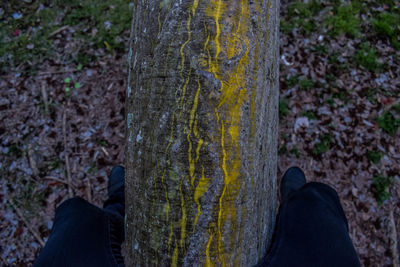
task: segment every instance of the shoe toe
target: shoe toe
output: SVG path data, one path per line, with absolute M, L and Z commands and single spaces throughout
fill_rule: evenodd
M 125 170 L 124 167 L 120 166 L 115 166 L 112 170 L 109 177 L 108 186 L 108 192 L 110 195 L 112 194 L 119 189 L 124 187 L 125 174 Z
M 295 181 L 299 184 L 303 184 L 303 186 L 306 182 L 306 180 L 304 172 L 298 167 L 290 167 L 286 172 L 283 179 L 288 178 Z
M 290 167 L 285 173 L 282 179 L 280 188 L 281 196 L 282 200 L 288 199 L 289 195 L 298 190 L 306 184 L 306 179 L 303 171 L 298 167 Z

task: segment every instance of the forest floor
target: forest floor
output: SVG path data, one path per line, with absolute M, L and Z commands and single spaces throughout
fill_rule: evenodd
M 30 266 L 38 254 L 51 229 L 55 208 L 72 194 L 82 197 L 100 206 L 106 197 L 107 175 L 113 165 L 124 163 L 124 103 L 127 72 L 126 51 L 129 34 L 132 5 L 127 0 L 81 1 L 23 0 L 0 3 L 0 262 L 0 266 Z M 290 166 L 297 165 L 303 168 L 309 181 L 321 181 L 337 189 L 349 222 L 350 234 L 363 266 L 392 266 L 395 258 L 399 258 L 400 200 L 400 28 L 400 3 L 394 0 L 364 1 L 281 1 L 281 20 L 279 161 L 278 178 Z

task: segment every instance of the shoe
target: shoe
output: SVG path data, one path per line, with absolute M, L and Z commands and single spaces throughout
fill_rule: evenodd
M 306 179 L 303 171 L 298 167 L 290 167 L 285 173 L 283 177 L 281 182 L 280 189 L 281 198 L 282 202 L 288 199 L 288 198 L 292 193 L 297 191 L 306 184 Z
M 110 221 L 109 228 L 109 233 L 110 245 L 113 257 L 119 266 L 124 266 L 124 260 L 121 253 L 121 246 L 124 240 L 125 233 L 124 232 L 125 201 L 124 187 L 125 183 L 125 171 L 124 167 L 120 166 L 115 166 L 112 170 L 109 176 L 108 185 L 108 199 L 105 201 L 103 210 L 107 213 Z
M 123 219 L 125 215 L 125 191 L 124 187 L 125 183 L 125 171 L 124 167 L 120 166 L 115 166 L 112 170 L 109 176 L 108 185 L 108 199 L 104 203 L 103 210 L 110 214 L 113 214 Z
M 109 177 L 108 184 L 108 198 L 112 198 L 113 195 L 119 194 L 124 191 L 125 177 L 125 171 L 124 167 L 120 166 L 114 166 L 112 170 Z

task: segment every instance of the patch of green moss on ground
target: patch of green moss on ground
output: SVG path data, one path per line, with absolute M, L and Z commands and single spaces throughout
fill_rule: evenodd
M 354 57 L 355 61 L 358 65 L 363 67 L 370 71 L 375 72 L 377 72 L 382 69 L 382 65 L 377 61 L 377 54 L 376 49 L 372 48 L 369 42 L 365 42 L 360 45 L 360 46 Z
M 314 112 L 309 110 L 307 111 L 303 111 L 301 114 L 301 116 L 307 117 L 308 119 L 313 120 L 317 120 L 317 117 L 316 117 Z
M 332 136 L 328 135 L 321 135 L 319 139 L 320 139 L 314 146 L 314 150 L 313 148 L 312 152 L 315 156 L 320 155 L 330 150 L 332 143 L 333 145 L 334 140 Z
M 379 14 L 376 19 L 374 19 L 372 23 L 374 31 L 375 31 L 377 35 L 384 38 L 388 38 L 391 42 L 392 46 L 397 49 L 400 49 L 400 27 L 399 29 L 400 21 L 400 14 L 392 13 L 388 12 L 384 12 L 384 13 Z
M 282 118 L 288 115 L 289 113 L 289 105 L 287 100 L 285 99 L 280 99 L 279 102 L 279 118 Z
M 290 18 L 283 23 L 283 32 L 288 33 L 294 28 L 298 28 L 301 32 L 309 34 L 310 33 L 318 28 L 318 24 L 315 19 L 319 12 L 324 8 L 321 1 L 312 0 L 306 3 L 299 1 L 294 2 L 289 5 L 287 18 Z
M 381 156 L 382 156 L 380 152 L 376 150 L 372 150 L 368 152 L 367 155 L 368 160 L 375 164 L 378 164 L 380 162 L 381 158 Z
M 84 38 L 89 38 L 89 41 L 92 41 L 99 47 L 110 49 L 124 49 L 123 39 L 119 35 L 125 30 L 129 30 L 132 17 L 131 9 L 129 5 L 131 1 L 123 0 L 110 0 L 102 1 L 90 0 L 82 1 L 78 0 L 64 1 L 58 0 L 57 5 L 65 9 L 69 10 L 63 21 L 64 24 L 72 26 L 84 23 L 86 27 L 94 27 L 97 31 L 96 35 L 92 37 L 87 36 L 87 33 L 82 31 L 78 33 Z
M 360 15 L 360 10 L 358 5 L 352 3 L 345 5 L 336 7 L 333 12 L 333 15 L 327 18 L 326 22 L 329 28 L 329 33 L 334 36 L 341 34 L 346 34 L 352 37 L 357 37 L 361 35 L 361 21 L 359 17 Z
M 28 220 L 31 219 L 39 214 L 41 207 L 45 206 L 46 200 L 46 196 L 48 189 L 44 188 L 39 188 L 38 184 L 30 180 L 22 179 L 18 179 L 19 185 L 16 189 L 12 198 L 15 205 L 21 209 Z
M 278 150 L 278 155 L 281 155 L 279 156 L 286 154 L 287 152 L 287 148 L 285 144 L 284 144 L 280 146 Z
M 338 88 L 332 87 L 331 86 L 332 98 L 337 99 L 338 99 L 343 102 L 347 104 L 350 100 L 350 92 L 346 89 L 342 88 Z
M 390 111 L 385 111 L 381 116 L 377 118 L 377 121 L 380 128 L 390 135 L 394 135 L 397 131 L 397 130 L 400 125 L 400 118 L 396 117 L 394 112 Z
M 293 24 L 289 22 L 284 20 L 284 18 L 282 18 L 280 22 L 280 31 L 285 34 L 287 34 L 291 33 L 296 26 L 296 25 Z
M 300 89 L 305 90 L 310 90 L 314 88 L 315 87 L 315 83 L 312 79 L 304 78 L 301 81 L 300 79 L 299 85 Z
M 293 87 L 298 84 L 299 80 L 299 76 L 295 75 L 293 75 L 291 76 L 287 78 L 286 77 L 286 82 L 287 86 L 291 88 L 292 87 Z
M 394 178 L 392 177 L 388 177 L 381 175 L 380 175 L 373 178 L 372 189 L 373 192 L 378 204 L 382 204 L 385 201 L 391 198 L 390 191 L 389 191 L 394 182 Z
M 329 51 L 329 49 L 327 45 L 316 45 L 311 47 L 311 51 L 316 52 L 318 54 L 323 55 L 327 55 Z
M 299 158 L 301 154 L 299 149 L 298 149 L 296 145 L 294 145 L 292 149 L 289 151 L 297 157 L 295 158 Z

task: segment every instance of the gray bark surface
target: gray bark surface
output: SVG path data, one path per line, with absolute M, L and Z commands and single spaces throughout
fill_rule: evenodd
M 279 1 L 236 1 L 160 0 L 156 1 L 135 1 L 129 57 L 129 72 L 126 107 L 126 191 L 127 207 L 126 230 L 127 266 L 250 266 L 255 264 L 265 252 L 270 240 L 274 225 L 276 209 L 276 186 L 278 105 Z

